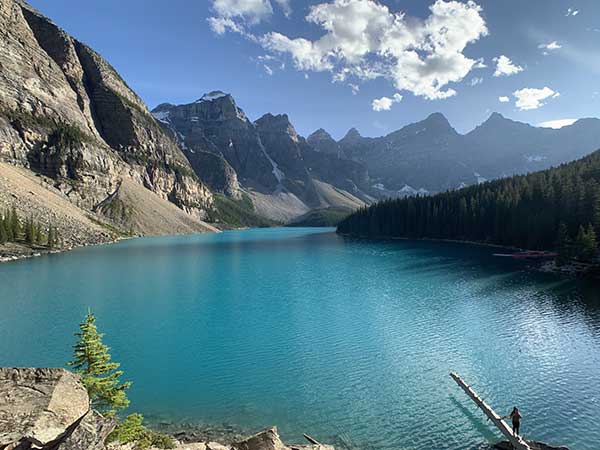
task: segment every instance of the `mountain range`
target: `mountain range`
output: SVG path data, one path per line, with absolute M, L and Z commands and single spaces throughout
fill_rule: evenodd
M 183 105 L 161 104 L 151 112 L 176 139 L 198 174 L 213 190 L 234 197 L 243 191 L 248 193 L 261 214 L 282 221 L 294 220 L 296 214 L 319 208 L 352 208 L 386 198 L 429 194 L 459 188 L 497 178 L 544 169 L 583 156 L 600 147 L 600 119 L 583 119 L 561 129 L 540 128 L 508 119 L 495 112 L 482 124 L 467 134 L 459 134 L 441 113 L 432 114 L 422 121 L 411 124 L 382 137 L 362 137 L 354 127 L 340 140 L 336 141 L 322 128 L 305 138 L 298 135 L 287 115 L 266 114 L 254 122 L 250 121 L 229 94 L 216 91 L 205 95 L 195 102 Z M 218 165 L 207 160 L 219 159 Z
M 318 223 L 319 212 L 335 217 L 385 198 L 429 194 L 483 182 L 489 179 L 539 170 L 584 156 L 600 147 L 600 119 L 583 119 L 559 130 L 538 128 L 493 114 L 485 122 L 467 134 L 459 134 L 442 114 L 436 113 L 382 137 L 363 137 L 354 127 L 338 142 L 321 128 L 306 138 L 299 135 L 286 114 L 266 114 L 252 122 L 229 94 L 213 90 L 196 101 L 180 105 L 162 103 L 151 111 L 107 61 L 21 0 L 0 0 L 0 68 L 0 207 L 19 206 L 25 216 L 32 216 L 47 226 L 53 220 L 63 230 L 69 244 L 109 241 L 119 234 L 156 234 L 201 232 L 223 227 L 299 223 L 308 217 L 311 224 Z

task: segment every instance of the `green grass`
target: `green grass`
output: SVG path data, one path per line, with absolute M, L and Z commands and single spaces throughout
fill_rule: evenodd
M 257 214 L 254 209 L 251 199 L 245 193 L 240 200 L 235 200 L 220 194 L 215 194 L 213 208 L 209 211 L 207 221 L 217 224 L 222 224 L 232 228 L 255 227 L 267 227 L 277 225 L 277 222 L 267 219 Z
M 133 233 L 124 231 L 108 223 L 98 220 L 92 216 L 88 215 L 88 219 L 95 224 L 105 229 L 113 234 L 117 236 L 124 237 L 128 237 L 133 235 Z
M 331 208 L 314 209 L 296 219 L 286 226 L 293 227 L 334 227 L 352 212 L 349 208 L 343 208 L 329 207 Z

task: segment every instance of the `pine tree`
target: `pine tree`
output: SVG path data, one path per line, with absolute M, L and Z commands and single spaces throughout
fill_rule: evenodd
M 575 243 L 577 258 L 582 261 L 591 262 L 595 259 L 597 248 L 596 236 L 592 226 L 590 223 L 587 228 L 584 228 L 582 224 L 579 228 Z
M 13 241 L 17 241 L 20 237 L 21 233 L 21 227 L 17 212 L 15 207 L 13 206 L 10 216 L 10 226 L 12 239 Z
M 35 229 L 35 237 L 34 241 L 37 245 L 41 245 L 43 240 L 43 236 L 42 229 L 41 225 L 38 222 Z
M 14 241 L 14 237 L 12 233 L 11 223 L 10 216 L 11 218 L 10 210 L 6 209 L 3 219 L 4 227 L 5 230 L 7 235 L 7 241 L 10 242 Z
M 571 246 L 572 244 L 569 236 L 568 229 L 565 223 L 562 221 L 559 225 L 556 245 L 556 249 L 560 256 L 557 259 L 557 264 L 561 265 L 564 264 L 571 255 Z
M 5 223 L 4 218 L 0 216 L 0 245 L 5 244 L 8 240 L 8 232 L 7 232 Z
M 89 311 L 86 318 L 80 325 L 80 332 L 75 334 L 79 338 L 74 348 L 74 359 L 67 364 L 73 367 L 76 373 L 81 375 L 83 384 L 87 390 L 93 407 L 104 413 L 112 415 L 119 409 L 127 408 L 129 402 L 125 391 L 131 386 L 130 382 L 121 383 L 120 378 L 123 372 L 118 369 L 120 364 L 112 361 L 109 352 L 110 348 L 102 342 L 103 334 L 98 332 L 95 322 L 97 318 Z
M 51 249 L 55 248 L 56 240 L 56 233 L 55 229 L 52 224 L 50 224 L 47 237 L 47 247 Z
M 33 245 L 35 237 L 35 232 L 33 219 L 29 219 L 25 221 L 24 230 L 24 235 L 25 243 L 29 245 Z

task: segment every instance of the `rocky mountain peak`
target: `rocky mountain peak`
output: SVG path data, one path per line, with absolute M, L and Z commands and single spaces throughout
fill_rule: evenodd
M 441 112 L 436 112 L 431 114 L 424 120 L 420 124 L 424 125 L 431 129 L 439 131 L 448 131 L 455 132 L 448 120 Z
M 343 140 L 347 141 L 350 140 L 354 140 L 361 139 L 362 137 L 358 130 L 354 127 L 350 129 L 342 139 Z
M 196 101 L 196 103 L 204 102 L 208 102 L 216 100 L 227 97 L 231 97 L 231 95 L 219 90 L 215 90 L 217 91 L 212 91 L 203 95 L 201 98 Z
M 158 105 L 151 111 L 153 112 L 170 110 L 176 105 L 169 103 L 162 103 Z
M 493 134 L 502 132 L 506 132 L 506 130 L 511 130 L 515 131 L 520 130 L 525 131 L 535 129 L 530 125 L 525 123 L 512 120 L 505 117 L 501 114 L 497 112 L 493 112 L 488 118 L 487 120 L 467 134 L 476 136 L 483 133 L 486 134 L 492 133 Z
M 267 113 L 257 120 L 255 124 L 261 133 L 267 132 L 272 133 L 282 133 L 288 135 L 294 142 L 298 142 L 299 137 L 295 129 L 291 123 L 287 114 L 274 115 L 270 113 Z
M 250 123 L 242 109 L 238 107 L 232 95 L 219 91 L 212 91 L 205 94 L 200 98 L 191 104 L 178 105 L 177 108 L 190 122 L 195 122 L 207 120 L 212 121 L 218 121 L 239 120 L 243 122 Z
M 310 142 L 312 140 L 333 140 L 332 136 L 325 130 L 322 128 L 320 128 L 308 136 L 307 140 Z
M 307 138 L 307 142 L 316 150 L 322 152 L 335 154 L 339 156 L 340 154 L 340 147 L 338 144 L 327 131 L 321 128 L 314 132 Z

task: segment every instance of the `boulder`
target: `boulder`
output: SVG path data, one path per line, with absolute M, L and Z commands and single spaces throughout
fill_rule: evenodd
M 39 447 L 43 446 L 62 437 L 71 426 L 83 420 L 90 408 L 88 394 L 77 376 L 63 369 L 4 368 L 0 368 L 0 448 L 13 444 L 29 442 Z
M 115 418 L 105 418 L 99 413 L 90 409 L 89 397 L 78 376 L 64 369 L 0 368 L 0 448 L 7 450 L 25 450 L 34 448 L 46 450 L 104 450 L 104 441 L 117 424 Z
M 226 446 L 216 442 L 210 442 L 206 444 L 206 450 L 231 450 L 231 447 Z
M 278 433 L 277 427 L 272 427 L 265 430 L 232 445 L 234 450 L 334 450 L 334 447 L 320 444 L 300 445 L 292 445 L 286 446 L 281 439 Z
M 282 450 L 286 448 L 278 433 L 277 427 L 273 427 L 249 437 L 244 440 L 234 444 L 233 447 L 237 450 Z
M 43 449 L 46 450 L 105 450 L 105 441 L 108 436 L 114 429 L 117 423 L 116 419 L 104 417 L 96 411 L 90 410 L 81 421 L 75 423 L 62 439 L 50 444 Z

